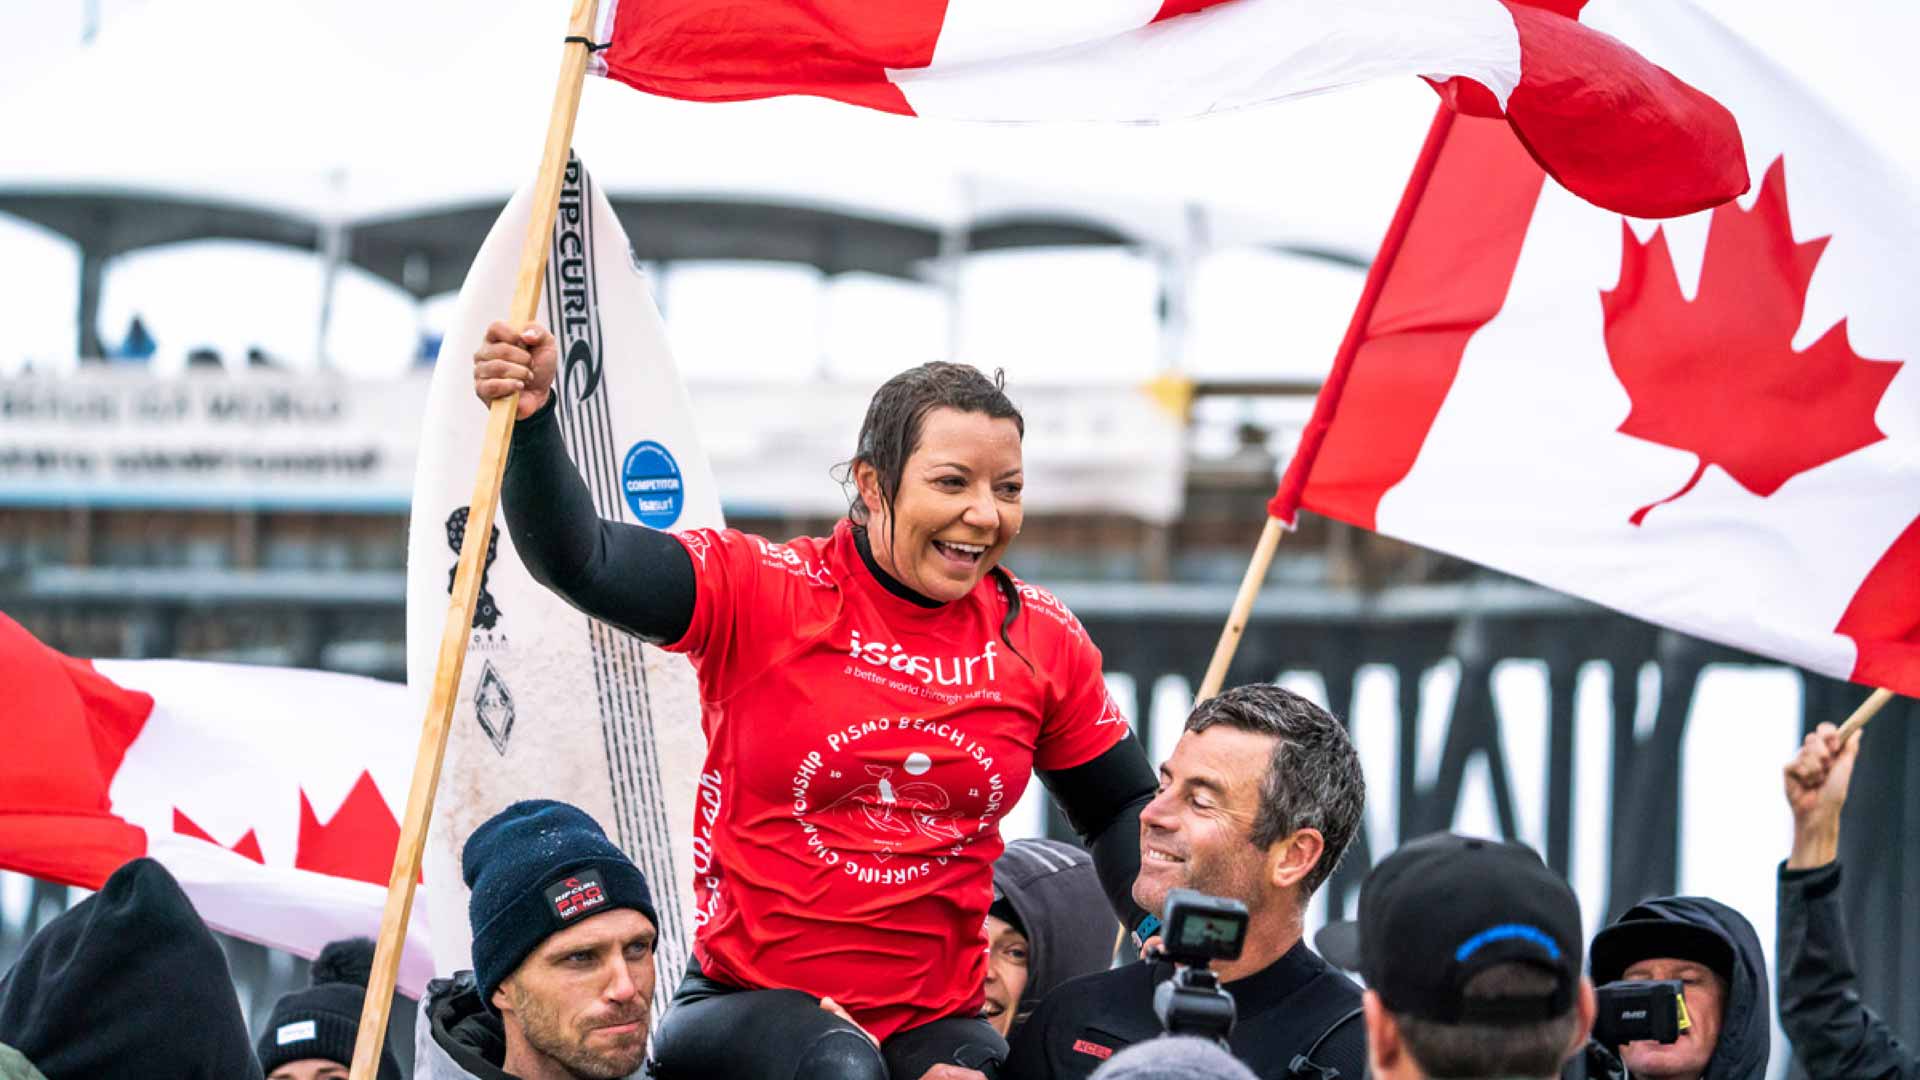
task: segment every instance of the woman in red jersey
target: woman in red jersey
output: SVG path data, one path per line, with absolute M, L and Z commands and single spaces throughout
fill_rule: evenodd
M 1022 524 L 1022 418 L 996 381 L 963 364 L 927 363 L 890 379 L 872 398 L 849 467 L 856 497 L 831 535 L 777 543 L 730 529 L 672 534 L 599 518 L 563 447 L 551 402 L 557 348 L 546 330 L 494 324 L 475 358 L 476 393 L 485 401 L 520 390 L 519 423 L 505 474 L 503 503 L 514 544 L 533 576 L 587 613 L 691 658 L 698 672 L 707 742 L 701 813 L 712 818 L 711 855 L 697 867 L 694 960 L 655 1038 L 660 1077 L 916 1079 L 940 1063 L 993 1074 L 1006 1046 L 980 1017 L 993 862 L 1002 849 L 998 824 L 1036 770 L 1095 854 L 1105 892 L 1126 925 L 1138 921 L 1129 893 L 1138 865 L 1138 812 L 1157 786 L 1144 754 L 1104 687 L 1099 653 L 1076 618 L 1047 592 L 1020 581 L 999 564 Z

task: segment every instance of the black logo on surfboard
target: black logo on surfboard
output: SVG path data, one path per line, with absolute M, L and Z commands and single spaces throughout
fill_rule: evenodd
M 487 588 L 490 569 L 496 557 L 499 532 L 498 526 L 491 526 L 482 573 L 482 579 L 472 622 L 473 629 L 494 629 L 502 613 Z M 457 558 L 462 546 L 470 509 L 464 505 L 454 510 L 445 523 L 449 546 L 456 556 L 456 564 L 449 572 L 448 593 L 452 592 L 458 570 Z
M 548 287 L 555 318 L 554 330 L 564 351 L 561 379 L 574 401 L 583 403 L 594 396 L 601 384 L 601 363 L 597 312 L 592 308 L 598 295 L 594 277 L 592 220 L 587 175 L 577 156 L 570 156 L 563 180 L 553 234 Z
M 512 697 L 504 681 L 490 661 L 483 661 L 482 672 L 474 691 L 473 700 L 476 719 L 498 753 L 504 756 L 514 723 L 515 709 Z

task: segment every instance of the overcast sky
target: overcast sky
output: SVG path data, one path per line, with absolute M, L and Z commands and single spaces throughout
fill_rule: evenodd
M 1369 253 L 1383 231 L 1435 102 L 1427 88 L 1409 79 L 1165 127 L 939 125 L 804 99 L 719 106 L 665 102 L 590 78 L 575 144 L 607 188 L 766 191 L 937 220 L 984 204 L 1085 208 L 1153 236 L 1181 227 L 1184 204 L 1201 205 L 1217 250 L 1196 269 L 1190 367 L 1207 372 L 1309 374 L 1323 370 L 1360 286 L 1358 273 L 1232 248 L 1240 238 L 1304 240 Z M 0 70 L 0 176 L 167 177 L 312 205 L 331 197 L 333 175 L 305 160 L 307 116 L 377 95 L 377 118 L 351 139 L 361 155 L 340 183 L 339 204 L 413 203 L 495 188 L 532 172 L 552 81 L 564 4 L 508 0 L 424 0 L 398 5 L 370 0 L 95 0 L 99 37 L 83 47 L 83 0 L 0 5 L 11 64 Z M 682 270 L 667 282 L 665 300 L 677 351 L 687 369 L 800 379 L 822 369 L 865 378 L 941 353 L 950 340 L 940 297 L 928 288 L 857 277 L 824 284 L 807 269 L 761 265 Z M 964 273 L 961 343 L 969 357 L 1026 359 L 1033 376 L 1145 377 L 1161 363 L 1153 332 L 1154 267 L 1124 252 L 1084 252 L 976 258 Z M 203 343 L 234 358 L 256 343 L 298 367 L 312 364 L 319 295 L 316 259 L 288 251 L 209 242 L 120 258 L 109 272 L 101 324 L 111 344 L 137 311 L 160 340 L 163 370 Z M 1903 53 L 1920 35 L 1920 5 L 1907 0 L 1703 0 L 1703 5 L 1801 78 L 1911 176 L 1920 176 L 1920 98 Z M 65 241 L 0 217 L 0 291 L 13 334 L 0 355 L 0 371 L 71 364 L 77 258 Z M 336 298 L 333 361 L 350 372 L 394 371 L 446 305 L 416 306 L 382 283 L 349 273 Z M 154 82 L 218 86 L 223 107 L 105 135 Z M 424 78 L 472 107 L 446 108 L 407 80 Z M 445 144 L 474 150 L 423 155 L 407 152 Z M 381 169 L 392 160 L 413 161 L 401 174 Z M 272 29 L 303 42 L 282 48 Z

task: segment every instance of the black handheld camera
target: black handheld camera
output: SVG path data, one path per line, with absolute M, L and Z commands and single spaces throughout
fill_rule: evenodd
M 1209 966 L 1214 960 L 1231 961 L 1241 956 L 1250 914 L 1243 903 L 1186 889 L 1174 889 L 1168 894 L 1162 919 L 1161 942 L 1151 958 L 1170 961 L 1177 967 L 1172 977 L 1155 988 L 1154 1009 L 1166 1033 L 1210 1038 L 1224 1046 L 1237 1017 L 1234 1002 Z
M 1674 1042 L 1692 1026 L 1686 1008 L 1682 983 L 1676 980 L 1657 981 L 1616 981 L 1596 988 L 1597 1012 L 1592 1038 L 1606 1047 L 1616 1048 L 1635 1041 L 1652 1041 L 1665 1044 Z

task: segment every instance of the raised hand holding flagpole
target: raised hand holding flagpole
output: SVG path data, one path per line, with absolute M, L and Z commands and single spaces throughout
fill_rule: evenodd
M 1862 728 L 1895 696 L 1891 690 L 1884 688 L 1878 688 L 1848 717 L 1837 733 L 1842 743 Z
M 518 393 L 492 400 L 469 513 L 448 605 L 447 616 L 394 861 L 350 1072 L 351 1080 L 374 1080 L 383 1043 L 446 744 L 456 690 L 461 677 L 489 539 L 517 409 Z M 516 326 L 532 322 L 537 310 L 553 226 L 598 11 L 598 0 L 573 0 L 561 67 L 535 187 L 533 202 L 508 319 Z

